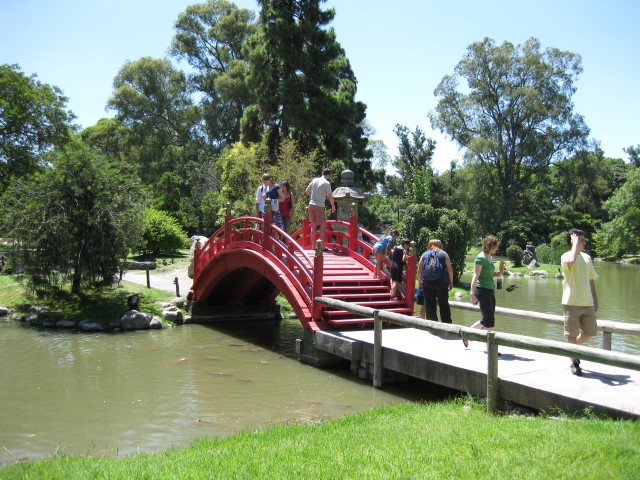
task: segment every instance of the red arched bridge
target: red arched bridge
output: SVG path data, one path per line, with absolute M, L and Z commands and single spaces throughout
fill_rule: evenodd
M 197 322 L 211 320 L 273 316 L 278 310 L 275 300 L 280 292 L 287 300 L 305 329 L 316 330 L 363 328 L 373 324 L 373 320 L 322 305 L 313 300 L 320 296 L 337 299 L 376 309 L 413 315 L 416 261 L 413 245 L 406 267 L 406 288 L 399 287 L 399 300 L 390 300 L 390 280 L 387 272 L 384 279 L 376 279 L 373 274 L 372 246 L 379 238 L 357 225 L 353 205 L 349 222 L 327 220 L 327 251 L 315 246 L 318 242 L 311 234 L 311 226 L 307 216 L 302 227 L 289 236 L 271 222 L 272 213 L 266 212 L 263 219 L 252 217 L 232 218 L 229 207 L 223 226 L 216 231 L 204 245 L 195 249 L 193 286 L 189 294 L 193 319 Z M 389 258 L 384 258 L 388 270 L 390 265 Z

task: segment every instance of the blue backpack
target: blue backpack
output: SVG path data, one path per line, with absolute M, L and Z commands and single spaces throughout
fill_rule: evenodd
M 444 266 L 434 251 L 429 251 L 427 255 L 422 276 L 421 284 L 424 285 L 425 283 L 438 281 L 442 276 L 444 272 Z

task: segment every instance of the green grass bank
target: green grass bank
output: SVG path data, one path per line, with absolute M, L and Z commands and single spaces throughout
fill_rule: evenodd
M 187 447 L 151 454 L 140 454 L 118 459 L 61 456 L 38 462 L 22 462 L 0 469 L 0 478 L 5 479 L 251 479 L 329 478 L 334 479 L 450 479 L 454 478 L 529 479 L 625 479 L 640 478 L 640 426 L 639 422 L 610 420 L 587 415 L 580 418 L 541 416 L 492 416 L 485 413 L 483 404 L 466 398 L 460 398 L 446 402 L 425 404 L 415 403 L 383 408 L 314 424 L 279 425 L 236 435 L 230 438 L 200 440 Z

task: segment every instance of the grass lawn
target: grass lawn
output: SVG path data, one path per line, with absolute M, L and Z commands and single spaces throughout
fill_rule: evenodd
M 465 397 L 449 401 L 429 404 L 413 403 L 378 409 L 321 423 L 280 425 L 243 433 L 224 439 L 201 440 L 187 447 L 154 454 L 141 454 L 118 459 L 62 456 L 39 462 L 23 462 L 0 470 L 0 479 L 108 479 L 125 478 L 148 479 L 287 479 L 294 478 L 317 479 L 480 479 L 625 479 L 640 478 L 640 423 L 631 421 L 617 421 L 592 417 L 580 418 L 555 417 L 493 416 L 484 413 L 484 405 Z

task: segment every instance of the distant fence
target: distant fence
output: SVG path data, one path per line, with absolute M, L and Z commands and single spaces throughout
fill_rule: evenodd
M 325 297 L 315 297 L 316 302 L 330 307 L 348 311 L 354 314 L 374 318 L 374 363 L 373 386 L 382 387 L 382 322 L 387 322 L 406 327 L 457 336 L 475 341 L 486 342 L 488 355 L 487 378 L 487 411 L 491 413 L 497 412 L 499 402 L 498 345 L 568 357 L 583 359 L 603 364 L 640 371 L 640 356 L 631 355 L 533 337 L 476 329 L 459 325 L 446 324 L 391 312 L 379 310 Z M 478 311 L 478 306 L 451 301 L 454 307 Z M 501 310 L 509 310 L 512 316 L 533 313 L 502 308 Z

